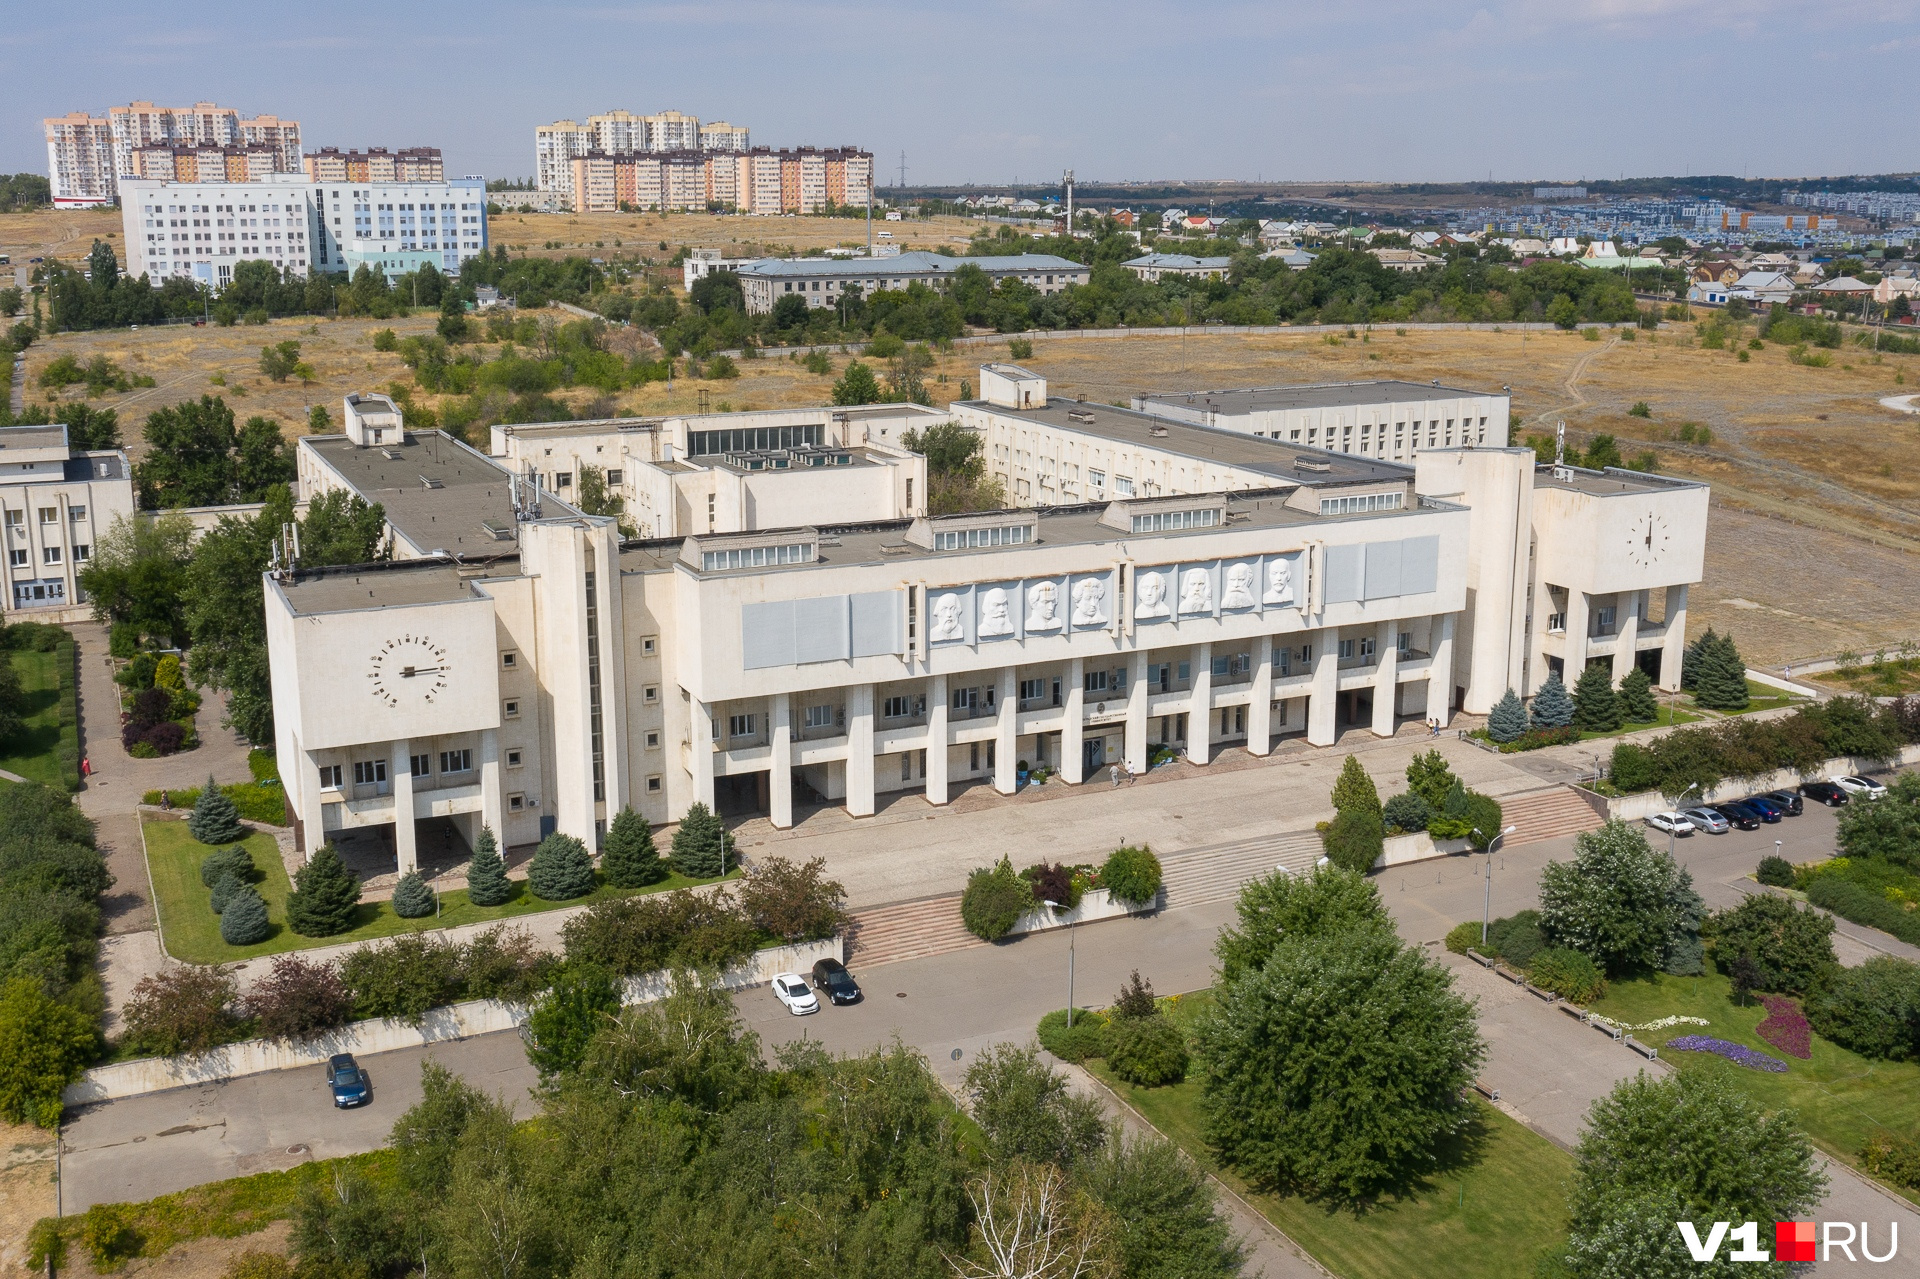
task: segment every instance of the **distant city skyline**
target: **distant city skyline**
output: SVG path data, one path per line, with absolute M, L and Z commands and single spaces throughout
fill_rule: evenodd
M 1818 8 L 1765 0 L 1517 0 L 1477 6 L 1388 3 L 1330 10 L 1289 0 L 1181 13 L 1166 5 L 882 5 L 846 0 L 832 6 L 638 3 L 540 9 L 502 4 L 378 6 L 355 0 L 328 7 L 323 33 L 226 2 L 192 5 L 160 27 L 127 0 L 104 0 L 81 9 L 21 9 L 0 36 L 0 171 L 47 171 L 41 119 L 145 99 L 168 105 L 204 101 L 301 120 L 305 146 L 440 146 L 448 174 L 530 177 L 535 126 L 615 108 L 751 122 L 755 145 L 856 145 L 874 152 L 877 183 L 892 186 L 905 149 L 908 184 L 1051 184 L 1067 166 L 1084 182 L 1141 180 L 1560 181 L 1667 175 L 1833 176 L 1920 169 L 1890 91 L 1908 82 L 1920 38 L 1920 0 L 1840 0 Z

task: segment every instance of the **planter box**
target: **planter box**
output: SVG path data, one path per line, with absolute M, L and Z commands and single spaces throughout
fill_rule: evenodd
M 1370 869 L 1378 870 L 1397 865 L 1458 854 L 1471 850 L 1471 840 L 1466 838 L 1443 840 L 1435 840 L 1426 831 L 1387 837 L 1383 844 L 1383 852 Z
M 1113 898 L 1107 889 L 1094 889 L 1085 891 L 1079 905 L 1066 912 L 1057 912 L 1045 907 L 1038 907 L 1022 916 L 1009 932 L 1008 936 L 1047 931 L 1075 924 L 1150 912 L 1160 909 L 1164 902 L 1164 886 L 1151 903 L 1128 903 Z
M 1686 806 L 1721 803 L 1773 790 L 1794 789 L 1803 781 L 1863 773 L 1884 768 L 1888 762 L 1850 757 L 1836 757 L 1825 761 L 1804 774 L 1792 769 L 1783 769 L 1751 779 L 1728 779 L 1703 793 L 1697 792 L 1687 797 Z M 1582 787 L 1575 787 L 1584 799 L 1607 818 L 1628 821 L 1639 821 L 1653 814 L 1671 810 L 1676 802 L 1656 790 L 1618 797 L 1607 797 Z M 1896 766 L 1920 763 L 1920 744 L 1903 747 L 1892 762 Z
M 495 1000 L 477 1000 L 434 1008 L 417 1025 L 392 1018 L 351 1023 L 316 1039 L 290 1044 L 264 1038 L 228 1045 L 203 1054 L 135 1060 L 92 1068 L 63 1091 L 63 1102 L 75 1106 L 263 1073 L 321 1065 L 335 1052 L 368 1055 L 514 1029 L 525 1020 L 528 1008 Z M 819 958 L 845 959 L 842 938 L 762 949 L 722 973 L 716 985 L 734 991 L 765 983 L 781 972 L 794 971 L 805 974 Z M 627 978 L 623 999 L 630 1005 L 662 999 L 671 985 L 665 972 Z

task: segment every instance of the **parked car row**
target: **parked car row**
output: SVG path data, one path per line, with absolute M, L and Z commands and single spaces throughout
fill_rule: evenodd
M 1734 828 L 1749 830 L 1781 821 L 1784 817 L 1801 815 L 1807 800 L 1833 807 L 1843 806 L 1855 798 L 1874 800 L 1884 798 L 1888 790 L 1883 784 L 1862 776 L 1846 776 L 1801 784 L 1797 791 L 1785 789 L 1757 794 L 1744 799 L 1653 814 L 1644 820 L 1652 829 L 1675 836 L 1686 836 L 1697 832 L 1723 834 Z
M 805 1016 L 819 1011 L 821 1002 L 816 993 L 826 996 L 828 1002 L 835 1004 L 853 1004 L 862 1000 L 862 991 L 844 965 L 838 960 L 826 958 L 815 963 L 811 972 L 811 982 L 797 973 L 780 974 L 772 980 L 771 987 L 777 999 L 795 1016 Z

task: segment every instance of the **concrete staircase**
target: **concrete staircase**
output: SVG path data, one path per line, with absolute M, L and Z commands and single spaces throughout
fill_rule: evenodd
M 1505 823 L 1519 827 L 1506 842 L 1506 848 L 1538 842 L 1600 828 L 1605 821 L 1590 805 L 1569 787 L 1558 786 L 1517 796 L 1501 800 Z
M 1270 874 L 1281 866 L 1294 873 L 1310 870 L 1323 852 L 1322 840 L 1316 831 L 1284 833 L 1172 853 L 1163 858 L 1166 907 L 1185 908 L 1234 899 L 1245 882 Z
M 950 894 L 876 906 L 854 912 L 848 947 L 849 963 L 868 966 L 941 954 L 987 944 L 966 930 L 960 919 L 960 894 Z

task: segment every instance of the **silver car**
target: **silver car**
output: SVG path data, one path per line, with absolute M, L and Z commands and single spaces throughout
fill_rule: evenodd
M 1730 830 L 1730 824 L 1723 815 L 1709 808 L 1695 807 L 1683 811 L 1681 815 L 1691 822 L 1696 829 L 1711 834 L 1725 834 Z

